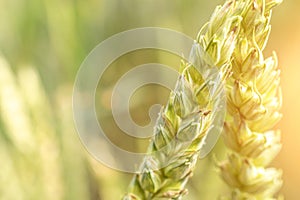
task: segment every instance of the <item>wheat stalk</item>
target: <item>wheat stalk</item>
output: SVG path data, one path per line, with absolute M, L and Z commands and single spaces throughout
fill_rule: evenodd
M 167 106 L 161 111 L 155 127 L 155 134 L 151 142 L 148 152 L 152 153 L 151 156 L 146 157 L 141 167 L 141 173 L 135 174 L 127 193 L 122 200 L 145 199 L 180 199 L 186 192 L 185 186 L 195 167 L 196 162 L 199 156 L 199 151 L 204 143 L 206 138 L 208 129 L 212 126 L 212 120 L 217 113 L 213 112 L 215 104 L 219 97 L 220 91 L 218 88 L 222 87 L 223 80 L 227 77 L 230 66 L 230 61 L 231 55 L 235 47 L 236 36 L 238 32 L 241 19 L 236 13 L 236 6 L 232 2 L 228 2 L 221 6 L 217 7 L 209 22 L 199 32 L 198 39 L 192 50 L 190 62 L 182 62 L 181 68 L 182 72 L 177 82 L 176 89 L 171 93 Z M 218 77 L 220 81 L 216 83 L 213 95 L 207 86 L 210 83 L 203 79 L 202 73 L 206 73 L 206 78 Z M 211 70 L 214 65 L 220 69 L 215 76 Z
M 272 8 L 280 3 L 280 1 L 274 0 L 245 0 L 235 2 L 241 4 L 240 11 L 242 18 L 241 27 L 238 37 L 237 45 L 232 56 L 232 75 L 227 82 L 227 99 L 228 115 L 225 126 L 224 140 L 228 148 L 232 150 L 229 154 L 227 159 L 219 165 L 222 177 L 232 190 L 231 196 L 223 199 L 260 199 L 262 200 L 273 199 L 282 184 L 281 175 L 281 171 L 273 168 L 266 168 L 277 154 L 281 148 L 280 137 L 280 132 L 272 129 L 276 123 L 280 120 L 281 115 L 278 111 L 281 106 L 281 95 L 279 85 L 279 71 L 277 67 L 277 59 L 275 54 L 267 59 L 264 59 L 262 52 L 266 45 L 270 31 L 270 21 Z

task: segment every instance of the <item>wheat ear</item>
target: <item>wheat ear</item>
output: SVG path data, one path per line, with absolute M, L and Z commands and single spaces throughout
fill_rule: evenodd
M 264 60 L 262 52 L 266 45 L 270 31 L 270 27 L 271 9 L 281 2 L 277 0 L 250 0 L 238 1 L 234 2 L 240 5 L 240 12 L 243 19 L 241 23 L 241 28 L 238 36 L 237 45 L 232 56 L 232 75 L 227 82 L 227 101 L 228 115 L 225 126 L 224 141 L 228 148 L 231 149 L 227 159 L 219 165 L 222 177 L 232 190 L 231 196 L 223 198 L 237 200 L 243 199 L 264 200 L 273 199 L 282 184 L 281 175 L 281 171 L 273 168 L 266 168 L 277 154 L 281 148 L 280 137 L 280 132 L 272 129 L 281 117 L 279 110 L 281 106 L 281 95 L 279 85 L 280 80 L 276 54 Z
M 141 173 L 135 174 L 127 193 L 122 200 L 175 199 L 180 199 L 186 192 L 185 186 L 195 167 L 196 162 L 199 156 L 199 151 L 204 143 L 206 138 L 208 129 L 212 126 L 211 121 L 217 113 L 214 112 L 214 104 L 218 99 L 219 92 L 218 87 L 222 87 L 223 80 L 227 77 L 230 66 L 230 59 L 235 46 L 236 37 L 241 19 L 239 16 L 235 15 L 236 11 L 235 4 L 228 2 L 221 6 L 217 7 L 209 22 L 203 27 L 199 33 L 197 42 L 192 49 L 190 62 L 182 62 L 181 69 L 181 74 L 177 82 L 177 86 L 171 94 L 168 102 L 165 108 L 161 111 L 155 127 L 155 134 L 152 139 L 149 149 L 151 156 L 146 157 L 141 167 Z M 219 67 L 219 71 L 217 75 L 221 81 L 216 84 L 212 94 L 208 87 L 209 81 L 210 77 L 216 77 L 210 72 L 213 66 Z M 204 80 L 202 73 L 207 73 L 208 80 Z

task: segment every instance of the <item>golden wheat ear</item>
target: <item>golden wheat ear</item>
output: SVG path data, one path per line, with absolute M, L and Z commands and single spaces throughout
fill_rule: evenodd
M 232 55 L 232 75 L 227 82 L 227 104 L 228 114 L 225 126 L 224 137 L 225 144 L 231 151 L 228 156 L 227 160 L 223 161 L 219 166 L 221 176 L 231 189 L 231 194 L 223 199 L 254 199 L 259 200 L 276 199 L 275 197 L 282 184 L 281 171 L 277 169 L 267 167 L 280 150 L 281 146 L 280 139 L 280 132 L 276 130 L 272 130 L 281 117 L 279 110 L 281 106 L 281 94 L 279 84 L 280 82 L 279 71 L 277 67 L 277 59 L 275 54 L 265 60 L 262 52 L 266 45 L 270 32 L 270 21 L 272 8 L 282 2 L 277 0 L 241 0 L 236 2 L 239 6 L 242 19 L 236 47 Z

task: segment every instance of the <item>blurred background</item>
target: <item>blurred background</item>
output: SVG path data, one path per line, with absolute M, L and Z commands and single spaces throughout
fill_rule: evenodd
M 216 5 L 221 4 L 221 0 L 163 0 L 90 0 L 86 1 L 70 0 L 0 0 L 0 160 L 1 164 L 0 175 L 0 199 L 9 200 L 26 199 L 60 199 L 64 200 L 101 199 L 120 199 L 127 187 L 132 175 L 113 170 L 98 162 L 91 157 L 81 143 L 76 132 L 72 116 L 72 89 L 76 74 L 83 60 L 96 45 L 112 35 L 129 29 L 148 26 L 154 26 L 174 29 L 194 38 L 201 27 L 208 20 Z M 283 106 L 282 110 L 284 117 L 278 125 L 282 132 L 283 149 L 272 165 L 283 170 L 284 185 L 281 191 L 288 200 L 299 200 L 300 170 L 300 120 L 300 61 L 299 57 L 300 35 L 300 2 L 295 0 L 286 0 L 281 6 L 275 9 L 272 20 L 272 31 L 265 55 L 269 57 L 274 49 L 277 53 L 282 74 Z M 111 141 L 124 149 L 137 152 L 144 152 L 148 140 L 135 140 L 123 134 L 117 127 L 112 118 L 110 103 L 110 96 L 115 83 L 123 74 L 137 65 L 152 62 L 162 63 L 178 69 L 181 59 L 165 52 L 149 50 L 131 52 L 121 57 L 111 64 L 100 81 L 96 98 L 98 119 Z M 223 144 L 220 139 L 213 153 L 199 162 L 195 175 L 189 183 L 189 195 L 184 199 L 201 199 L 205 200 L 216 199 L 218 195 L 227 192 L 227 188 L 217 175 L 212 156 L 214 153 L 219 160 L 224 156 Z M 138 90 L 132 97 L 130 108 L 132 118 L 139 124 L 143 125 L 149 123 L 148 108 L 155 103 L 165 104 L 169 91 L 161 86 L 147 86 Z

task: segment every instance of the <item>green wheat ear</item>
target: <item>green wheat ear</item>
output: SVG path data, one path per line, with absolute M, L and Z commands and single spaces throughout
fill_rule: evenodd
M 191 52 L 193 59 L 188 62 L 181 62 L 181 74 L 177 82 L 175 90 L 171 92 L 169 100 L 167 104 L 160 114 L 155 127 L 155 133 L 150 143 L 149 150 L 150 156 L 146 157 L 140 169 L 141 173 L 135 175 L 123 200 L 132 200 L 137 199 L 141 200 L 156 199 L 181 199 L 182 196 L 187 193 L 185 186 L 194 169 L 199 156 L 199 152 L 205 141 L 208 129 L 212 126 L 212 120 L 217 113 L 213 111 L 218 97 L 221 90 L 217 89 L 223 86 L 223 82 L 229 74 L 231 55 L 235 47 L 236 41 L 236 36 L 239 30 L 241 18 L 236 14 L 236 7 L 232 2 L 228 2 L 221 6 L 217 7 L 210 21 L 203 27 L 199 33 L 197 42 Z M 218 76 L 220 81 L 215 86 L 215 94 L 211 94 L 206 82 L 200 72 L 209 73 L 214 65 L 219 68 Z
M 270 31 L 270 27 L 271 9 L 282 1 L 276 0 L 244 0 L 235 2 L 240 5 L 240 12 L 243 19 L 241 23 L 241 28 L 238 37 L 237 45 L 232 56 L 232 75 L 227 82 L 227 102 L 228 114 L 225 126 L 224 140 L 227 146 L 231 151 L 228 156 L 228 159 L 218 165 L 222 177 L 232 190 L 232 195 L 223 199 L 255 199 L 260 200 L 275 199 L 275 196 L 282 184 L 281 176 L 282 172 L 276 169 L 267 167 L 280 150 L 281 146 L 280 139 L 280 132 L 272 130 L 275 124 L 280 120 L 281 116 L 279 112 L 281 105 L 281 99 L 279 70 L 277 67 L 277 59 L 275 54 L 267 59 L 264 59 L 262 52 L 266 45 Z
M 213 101 L 208 100 L 209 92 L 206 81 L 205 81 L 196 67 L 190 64 L 182 62 L 184 69 L 177 82 L 176 88 L 170 95 L 169 101 L 165 108 L 161 111 L 155 127 L 155 134 L 150 145 L 149 150 L 152 154 L 145 158 L 141 168 L 141 173 L 135 175 L 132 182 L 128 194 L 122 199 L 178 199 L 186 193 L 185 185 L 192 173 L 199 155 L 199 151 L 204 143 L 208 128 L 211 126 L 212 118 L 216 113 L 212 113 L 209 108 L 213 108 Z M 224 73 L 228 72 L 228 66 L 224 66 Z M 223 85 L 220 83 L 219 88 Z

